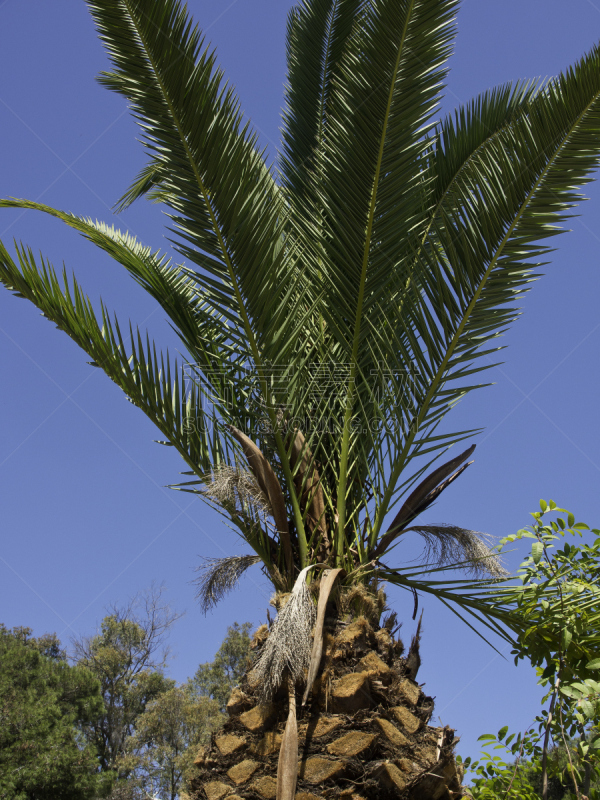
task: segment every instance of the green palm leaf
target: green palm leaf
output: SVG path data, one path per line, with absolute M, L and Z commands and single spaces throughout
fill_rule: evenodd
M 600 56 L 597 48 L 566 74 L 549 83 L 540 93 L 526 101 L 513 120 L 473 149 L 473 156 L 461 160 L 457 171 L 455 158 L 438 148 L 434 160 L 442 174 L 455 176 L 434 204 L 430 229 L 420 249 L 415 246 L 415 270 L 395 324 L 418 344 L 406 354 L 417 367 L 414 385 L 416 410 L 409 435 L 397 455 L 374 528 L 373 542 L 394 497 L 395 485 L 413 454 L 438 444 L 430 434 L 450 407 L 473 387 L 464 380 L 489 366 L 476 361 L 496 348 L 485 349 L 519 314 L 513 303 L 526 290 L 548 249 L 538 243 L 560 232 L 558 225 L 581 197 L 572 187 L 586 183 L 598 162 L 598 124 L 600 108 Z M 472 139 L 469 114 L 454 130 L 455 139 Z
M 171 446 L 175 447 L 195 475 L 205 484 L 215 465 L 233 463 L 239 450 L 225 430 L 220 415 L 211 410 L 207 411 L 206 397 L 198 384 L 189 381 L 185 370 L 172 363 L 168 353 L 160 354 L 149 339 L 130 326 L 130 349 L 126 347 L 118 320 L 112 320 L 105 306 L 101 305 L 99 321 L 90 301 L 85 297 L 74 277 L 70 286 L 65 271 L 62 286 L 51 265 L 43 259 L 38 267 L 30 249 L 17 247 L 18 266 L 0 242 L 0 280 L 18 296 L 33 302 L 49 320 L 66 333 L 93 359 L 92 365 L 101 368 L 124 392 L 130 401 L 140 408 L 158 428 Z M 277 554 L 277 544 L 271 538 L 268 528 L 254 517 L 231 506 L 226 508 L 229 518 L 233 520 L 251 546 L 269 569 L 273 568 L 272 556 Z
M 281 164 L 286 196 L 309 226 L 312 220 L 307 208 L 315 212 L 315 173 L 322 161 L 324 143 L 329 124 L 334 79 L 338 76 L 341 63 L 351 35 L 357 13 L 365 0 L 319 0 L 311 3 L 303 2 L 292 8 L 288 16 L 287 43 L 288 82 L 282 139 L 283 145 Z
M 178 240 L 177 248 L 197 267 L 196 278 L 217 311 L 229 322 L 230 332 L 243 331 L 258 373 L 266 406 L 273 427 L 277 421 L 267 391 L 264 363 L 281 358 L 281 342 L 295 341 L 286 325 L 294 324 L 300 304 L 296 292 L 290 292 L 290 283 L 298 289 L 298 249 L 291 243 L 286 246 L 286 210 L 279 191 L 256 146 L 256 137 L 243 122 L 239 103 L 232 90 L 222 86 L 222 76 L 215 63 L 214 55 L 205 47 L 200 31 L 191 25 L 184 8 L 175 0 L 164 0 L 151 4 L 138 0 L 88 3 L 116 71 L 100 76 L 101 83 L 127 97 L 144 133 L 144 143 L 161 169 L 161 198 L 167 201 Z M 292 482 L 287 453 L 279 433 L 275 431 L 278 456 L 291 486 Z M 299 536 L 303 539 L 302 517 L 292 488 L 292 499 Z M 308 294 L 311 285 L 304 280 L 302 294 Z M 276 296 L 284 308 L 272 302 Z

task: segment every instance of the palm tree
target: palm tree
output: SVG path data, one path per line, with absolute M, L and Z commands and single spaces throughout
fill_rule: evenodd
M 38 209 L 61 219 L 119 262 L 162 306 L 189 355 L 177 365 L 140 332 L 130 327 L 128 345 L 117 320 L 103 305 L 97 313 L 78 285 L 21 244 L 14 257 L 0 244 L 0 279 L 8 289 L 29 300 L 82 348 L 153 422 L 186 462 L 188 480 L 173 488 L 199 494 L 238 529 L 251 552 L 203 564 L 198 595 L 208 610 L 248 567 L 259 564 L 276 589 L 277 621 L 254 639 L 259 652 L 253 671 L 231 698 L 229 726 L 199 760 L 198 788 L 212 800 L 228 795 L 288 798 L 328 780 L 339 796 L 381 797 L 439 798 L 461 795 L 450 730 L 426 727 L 434 706 L 415 683 L 419 663 L 418 632 L 404 657 L 392 614 L 381 620 L 386 601 L 380 585 L 384 580 L 415 594 L 426 592 L 506 638 L 523 622 L 497 587 L 503 568 L 480 535 L 457 526 L 420 525 L 416 518 L 467 468 L 474 445 L 433 469 L 434 460 L 475 433 L 439 427 L 450 407 L 476 387 L 501 334 L 519 313 L 515 305 L 548 249 L 542 241 L 554 235 L 596 166 L 600 152 L 600 51 L 596 48 L 554 81 L 502 86 L 485 93 L 440 122 L 434 119 L 453 38 L 457 0 L 303 0 L 290 12 L 287 34 L 288 82 L 281 154 L 277 168 L 269 167 L 212 52 L 178 0 L 87 0 L 114 69 L 99 78 L 106 87 L 126 97 L 140 126 L 149 161 L 119 203 L 120 210 L 144 195 L 166 207 L 181 265 L 107 225 L 24 200 L 4 200 L 1 206 Z M 425 537 L 424 564 L 394 564 L 393 549 L 409 531 Z M 303 749 L 299 776 L 295 693 L 302 688 Z M 475 578 L 450 581 L 444 571 L 467 567 Z

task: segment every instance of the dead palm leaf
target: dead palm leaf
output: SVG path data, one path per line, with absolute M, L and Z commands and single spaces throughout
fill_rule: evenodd
M 214 608 L 223 597 L 236 586 L 243 573 L 254 564 L 260 563 L 260 557 L 253 555 L 244 555 L 221 558 L 205 558 L 203 564 L 195 569 L 200 574 L 193 582 L 198 586 L 196 596 L 202 610 L 206 615 L 210 609 Z

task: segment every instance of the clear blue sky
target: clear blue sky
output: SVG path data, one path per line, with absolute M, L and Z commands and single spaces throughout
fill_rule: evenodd
M 244 552 L 243 543 L 202 503 L 162 487 L 178 480 L 179 459 L 172 450 L 152 444 L 158 433 L 101 372 L 86 365 L 87 357 L 32 307 L 3 290 L 0 294 L 0 484 L 2 495 L 0 570 L 0 622 L 31 626 L 37 634 L 56 630 L 66 643 L 71 635 L 93 632 L 109 602 L 123 601 L 153 581 L 166 583 L 171 604 L 187 614 L 173 629 L 171 675 L 182 681 L 215 652 L 229 623 L 264 620 L 270 592 L 257 570 L 206 619 L 195 605 L 190 582 L 199 557 Z M 600 187 L 593 183 L 571 233 L 554 240 L 559 250 L 523 304 L 525 314 L 506 337 L 505 364 L 490 375 L 497 385 L 474 394 L 453 412 L 453 424 L 487 429 L 477 440 L 476 462 L 428 514 L 428 521 L 449 522 L 503 536 L 526 524 L 540 497 L 551 497 L 583 519 L 600 527 L 597 501 L 600 476 L 600 426 L 598 418 L 600 320 L 598 263 L 600 259 Z M 84 2 L 73 0 L 0 0 L 4 66 L 0 78 L 0 196 L 26 197 L 120 225 L 155 247 L 164 247 L 162 215 L 158 209 L 142 201 L 116 222 L 110 210 L 143 163 L 143 154 L 123 101 L 97 85 L 94 77 L 107 63 Z M 459 15 L 459 33 L 444 105 L 446 111 L 492 85 L 519 78 L 555 75 L 600 39 L 600 4 L 585 0 L 465 0 Z M 425 601 L 422 680 L 437 699 L 437 716 L 458 730 L 463 754 L 476 752 L 475 737 L 508 724 L 522 730 L 536 713 L 538 693 L 531 672 L 502 659 L 435 601 Z M 284 32 L 289 0 L 236 0 L 219 3 L 191 0 L 188 6 L 218 50 L 219 59 L 271 154 L 276 152 L 284 83 Z M 157 306 L 114 264 L 69 230 L 36 214 L 3 211 L 0 215 L 0 236 L 8 245 L 14 236 L 74 271 L 92 299 L 103 298 L 120 316 L 148 329 L 158 342 L 178 347 Z M 412 598 L 391 590 L 389 600 L 404 621 L 405 639 L 413 633 Z

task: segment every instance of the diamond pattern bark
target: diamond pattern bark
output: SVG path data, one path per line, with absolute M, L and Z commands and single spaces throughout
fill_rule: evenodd
M 304 686 L 297 686 L 299 753 L 299 773 L 295 800 L 457 800 L 464 796 L 453 754 L 454 731 L 428 726 L 434 703 L 407 674 L 402 643 L 393 639 L 385 628 L 375 630 L 366 618 L 360 617 L 347 625 L 326 619 L 326 643 L 317 681 L 307 706 L 300 706 Z M 282 691 L 269 706 L 261 705 L 256 689 L 245 679 L 238 690 L 236 704 L 246 704 L 239 714 L 230 714 L 223 730 L 216 734 L 197 761 L 200 776 L 192 782 L 191 800 L 275 800 L 278 755 L 287 716 L 287 695 Z

